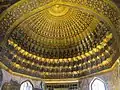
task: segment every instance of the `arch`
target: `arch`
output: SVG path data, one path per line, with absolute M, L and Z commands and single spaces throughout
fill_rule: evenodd
M 22 82 L 20 88 L 20 90 L 33 90 L 33 88 L 34 88 L 32 83 L 31 82 L 27 80 L 27 81 Z
M 102 79 L 98 78 L 94 78 L 91 82 L 89 86 L 89 90 L 108 90 L 106 88 L 106 84 L 105 83 Z

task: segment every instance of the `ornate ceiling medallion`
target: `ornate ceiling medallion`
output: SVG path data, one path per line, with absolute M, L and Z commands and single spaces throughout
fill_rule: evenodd
M 49 13 L 53 15 L 54 16 L 62 16 L 66 14 L 69 10 L 69 7 L 68 6 L 60 5 L 56 5 L 52 6 L 52 7 L 48 9 Z

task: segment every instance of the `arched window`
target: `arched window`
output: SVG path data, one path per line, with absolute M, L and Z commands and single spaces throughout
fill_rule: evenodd
M 26 81 L 22 83 L 20 87 L 20 90 L 33 90 L 33 86 L 31 82 L 30 81 Z
M 99 78 L 95 78 L 91 81 L 90 85 L 89 89 L 90 88 L 89 90 L 106 90 L 106 86 L 104 81 Z

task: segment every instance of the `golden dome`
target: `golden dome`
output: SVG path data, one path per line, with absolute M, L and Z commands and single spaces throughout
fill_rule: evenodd
M 47 1 L 41 0 L 21 0 L 9 8 L 1 14 L 0 21 L 1 42 L 2 54 L 4 53 L 3 58 L 5 59 L 1 61 L 2 66 L 7 67 L 9 71 L 23 74 L 24 75 L 28 75 L 33 77 L 37 77 L 43 79 L 60 79 L 75 78 L 79 78 L 103 71 L 112 67 L 116 60 L 117 59 L 119 50 L 117 45 L 120 45 L 117 43 L 119 39 L 116 35 L 118 35 L 118 31 L 120 23 L 120 13 L 116 6 L 112 2 L 108 0 L 45 0 Z

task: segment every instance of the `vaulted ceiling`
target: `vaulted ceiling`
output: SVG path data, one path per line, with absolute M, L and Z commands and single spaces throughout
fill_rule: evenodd
M 95 74 L 104 72 L 109 69 L 114 65 L 116 61 L 119 56 L 119 43 L 120 35 L 119 31 L 120 21 L 120 12 L 116 5 L 110 1 L 106 0 L 49 0 L 43 1 L 45 0 L 22 0 L 18 2 L 16 1 L 12 2 L 11 0 L 6 1 L 2 0 L 0 11 L 1 12 L 0 19 L 0 54 L 1 64 L 2 68 L 6 69 L 11 73 L 22 76 L 26 76 L 38 78 L 45 80 L 70 79 L 77 79 Z

